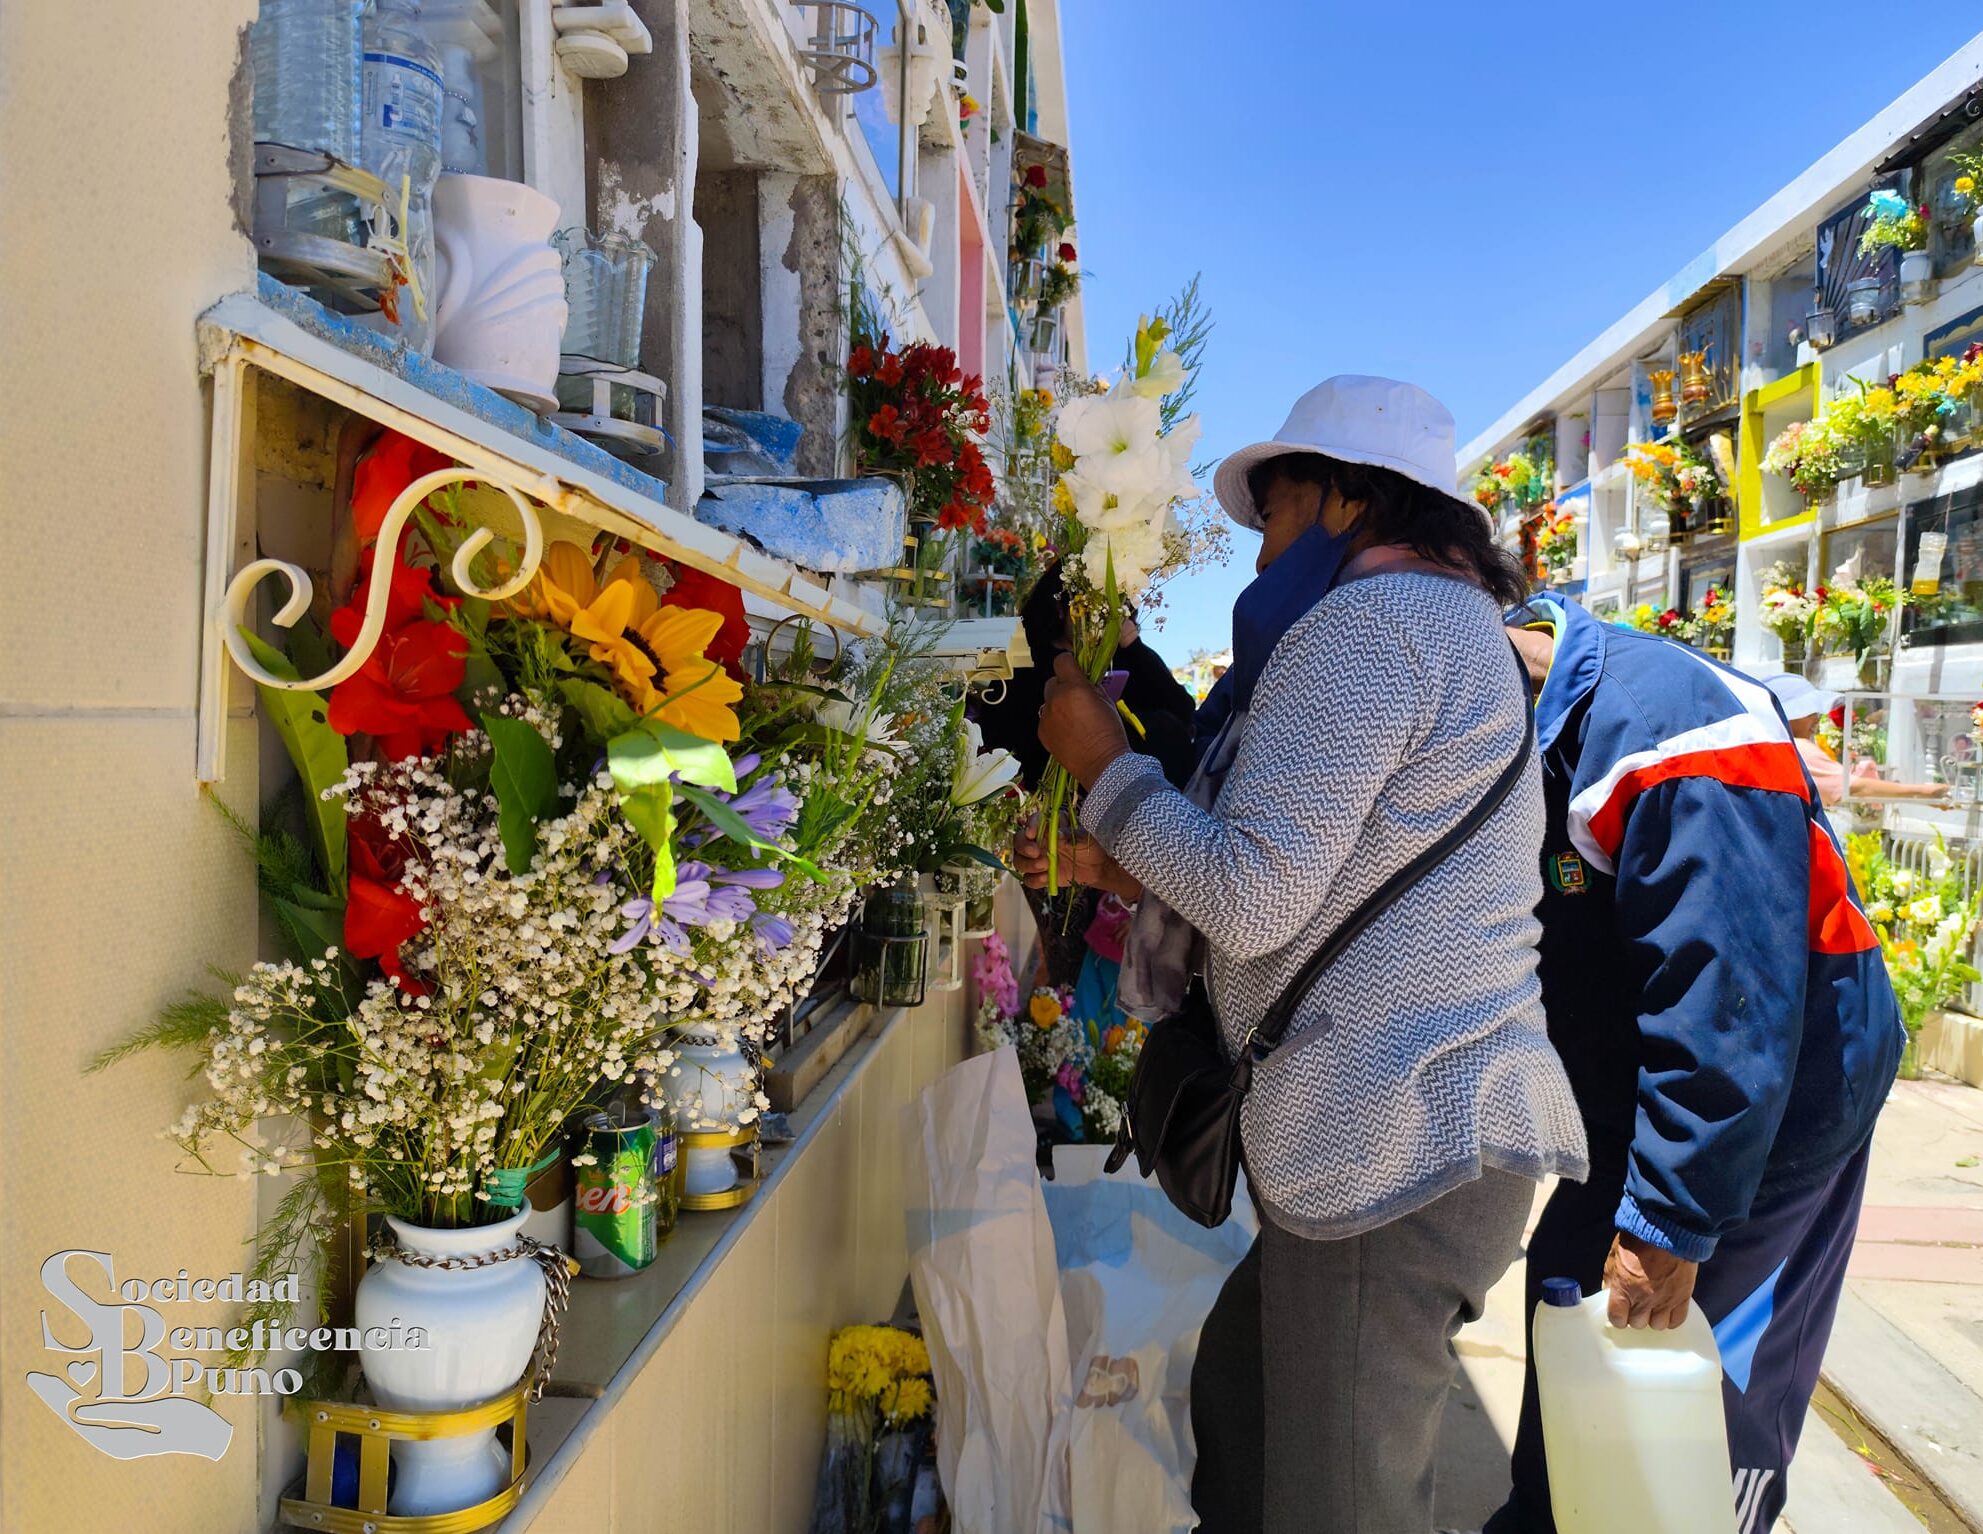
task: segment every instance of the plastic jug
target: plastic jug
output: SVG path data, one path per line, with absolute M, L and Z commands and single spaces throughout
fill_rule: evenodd
M 1533 1319 L 1532 1341 L 1553 1508 L 1559 1534 L 1734 1534 L 1737 1528 L 1722 1398 L 1722 1368 L 1710 1326 L 1695 1304 L 1680 1327 L 1669 1331 L 1614 1329 L 1607 1321 L 1608 1294 L 1584 1297 L 1574 1279 L 1547 1279 Z

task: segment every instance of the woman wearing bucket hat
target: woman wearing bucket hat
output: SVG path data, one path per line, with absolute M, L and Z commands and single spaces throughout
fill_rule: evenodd
M 1194 974 L 1204 973 L 1228 1054 L 1251 1048 L 1249 1033 L 1329 935 L 1385 883 L 1491 803 L 1486 819 L 1369 924 L 1301 997 L 1287 1033 L 1255 1066 L 1242 1117 L 1246 1165 L 1263 1232 L 1208 1316 L 1193 1377 L 1193 1420 L 1200 1454 L 1193 1498 L 1204 1529 L 1429 1534 L 1437 1431 L 1455 1369 L 1449 1341 L 1516 1254 L 1537 1178 L 1586 1175 L 1582 1121 L 1544 1028 L 1534 961 L 1543 807 L 1527 726 L 1527 686 L 1501 629 L 1501 610 L 1527 595 L 1524 579 L 1475 509 L 1454 493 L 1453 420 L 1435 399 L 1407 383 L 1345 375 L 1304 394 L 1278 436 L 1228 457 L 1217 472 L 1216 493 L 1232 520 L 1261 533 L 1260 574 L 1235 605 L 1231 717 L 1185 793 L 1169 787 L 1153 760 L 1131 753 L 1110 703 L 1063 659 L 1041 715 L 1040 738 L 1086 788 L 1076 875 L 1142 896 L 1124 965 L 1124 1003 L 1147 1018 L 1177 1012 Z M 1043 873 L 1037 847 L 1020 846 L 1022 872 Z

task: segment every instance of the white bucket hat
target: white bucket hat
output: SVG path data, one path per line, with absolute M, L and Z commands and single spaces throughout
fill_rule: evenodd
M 1781 706 L 1787 720 L 1794 721 L 1803 718 L 1828 714 L 1836 702 L 1837 695 L 1819 688 L 1800 675 L 1793 673 L 1780 673 L 1763 679 L 1765 687 L 1775 695 Z
M 1309 454 L 1390 469 L 1479 513 L 1479 507 L 1456 492 L 1455 425 L 1451 413 L 1432 395 L 1406 382 L 1359 375 L 1336 375 L 1311 389 L 1297 401 L 1276 438 L 1246 447 L 1226 457 L 1216 471 L 1215 492 L 1220 505 L 1237 524 L 1259 532 L 1264 524 L 1248 483 L 1249 472 L 1261 463 L 1287 454 Z

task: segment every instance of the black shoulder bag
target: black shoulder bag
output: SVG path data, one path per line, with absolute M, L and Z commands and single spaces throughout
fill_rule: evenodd
M 1154 1175 L 1174 1206 L 1199 1224 L 1216 1228 L 1228 1218 L 1241 1156 L 1241 1109 L 1255 1069 L 1280 1044 L 1301 1001 L 1341 953 L 1401 896 L 1475 834 L 1508 797 L 1530 760 L 1535 727 L 1526 672 L 1522 667 L 1525 731 L 1518 753 L 1474 809 L 1440 839 L 1398 871 L 1351 913 L 1302 967 L 1242 1042 L 1237 1059 L 1228 1061 L 1218 1023 L 1201 979 L 1194 981 L 1181 1013 L 1153 1027 L 1128 1084 L 1123 1121 L 1105 1167 L 1112 1174 L 1134 1151 L 1142 1177 Z

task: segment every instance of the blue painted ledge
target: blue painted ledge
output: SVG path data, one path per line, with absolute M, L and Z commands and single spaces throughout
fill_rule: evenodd
M 665 501 L 666 483 L 638 470 L 594 444 L 544 420 L 525 407 L 408 348 L 400 342 L 356 324 L 324 307 L 302 291 L 259 273 L 256 294 L 262 302 L 313 335 L 369 363 L 448 404 L 654 502 Z
M 695 512 L 697 520 L 751 540 L 774 557 L 817 573 L 853 574 L 895 567 L 901 562 L 907 526 L 906 500 L 899 485 L 889 479 L 869 477 L 849 480 L 765 480 L 712 478 Z
M 797 457 L 804 431 L 803 425 L 784 416 L 723 406 L 704 406 L 704 452 L 710 474 L 759 475 L 794 477 L 798 474 Z

